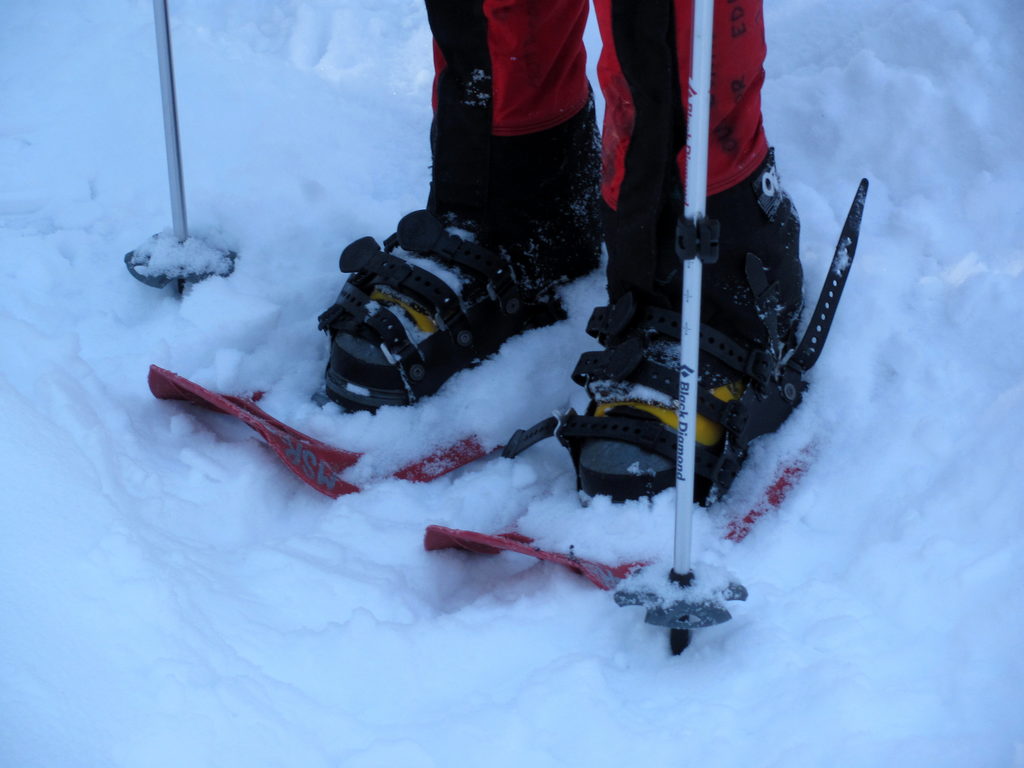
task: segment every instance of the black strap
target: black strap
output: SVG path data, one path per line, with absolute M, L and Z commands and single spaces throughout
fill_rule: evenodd
M 553 416 L 541 421 L 530 428 L 517 430 L 508 441 L 502 452 L 502 456 L 506 458 L 514 458 L 541 440 L 553 436 L 559 420 Z
M 488 294 L 494 299 L 505 314 L 517 314 L 522 308 L 514 271 L 508 260 L 479 245 L 448 233 L 440 222 L 427 210 L 412 212 L 404 217 L 399 224 L 397 234 L 384 243 L 389 251 L 397 245 L 408 251 L 434 258 L 443 263 L 447 262 L 461 268 L 485 281 Z
M 868 186 L 867 180 L 863 179 L 859 186 L 840 235 L 825 283 L 820 294 L 808 327 L 789 364 L 798 371 L 807 371 L 814 365 L 820 354 L 832 324 L 837 306 L 848 277 L 857 246 Z
M 475 341 L 459 296 L 442 280 L 424 269 L 382 250 L 371 238 L 365 238 L 347 247 L 341 259 L 342 270 L 355 271 L 342 292 L 350 286 L 364 296 L 363 307 L 348 306 L 339 300 L 335 306 L 350 312 L 355 319 L 362 321 L 366 320 L 365 303 L 370 299 L 365 295 L 380 286 L 389 288 L 424 308 L 442 330 L 446 330 L 460 347 L 471 347 Z M 340 312 L 332 307 L 328 311 L 336 324 Z
M 586 332 L 606 346 L 613 346 L 625 338 L 627 331 L 636 330 L 655 332 L 676 340 L 680 338 L 680 313 L 651 306 L 639 307 L 632 293 L 627 293 L 611 305 L 595 308 L 588 322 Z
M 592 382 L 599 381 L 619 382 L 624 381 L 649 387 L 671 397 L 676 395 L 678 388 L 678 372 L 672 368 L 643 359 L 642 354 L 630 341 L 612 349 L 584 353 L 580 358 L 572 374 L 573 382 L 585 387 Z
M 629 418 L 613 416 L 585 416 L 569 411 L 559 422 L 554 434 L 562 444 L 568 446 L 577 440 L 586 439 L 608 439 L 631 443 L 651 452 L 656 453 L 670 459 L 674 459 L 676 447 L 676 432 L 656 419 Z
M 715 357 L 732 369 L 762 385 L 767 384 L 775 371 L 777 364 L 776 358 L 769 351 L 758 349 L 749 349 L 734 341 L 726 335 L 702 323 L 700 335 L 700 350 Z
M 430 308 L 443 318 L 462 311 L 459 297 L 445 282 L 424 269 L 381 251 L 371 258 L 356 277 L 357 282 L 368 287 L 384 285 L 402 293 Z
M 541 440 L 555 435 L 569 449 L 574 462 L 578 462 L 580 442 L 587 439 L 608 439 L 631 443 L 670 460 L 675 458 L 677 433 L 656 420 L 610 416 L 597 417 L 580 415 L 571 409 L 558 417 L 550 417 L 525 430 L 518 430 L 507 443 L 502 454 L 505 458 L 513 458 Z M 695 470 L 697 474 L 710 480 L 716 487 L 727 489 L 739 471 L 742 461 L 741 454 L 727 441 L 718 454 L 701 445 L 697 446 Z
M 739 435 L 743 433 L 749 421 L 748 403 L 742 401 L 742 398 L 729 401 L 723 401 L 701 388 L 698 392 L 698 413 L 719 424 L 728 432 Z
M 612 305 L 595 308 L 588 323 L 586 332 L 611 350 L 628 341 L 630 333 L 635 336 L 644 332 L 652 332 L 679 341 L 681 321 L 679 313 L 655 307 L 638 307 L 632 294 L 626 294 Z M 701 352 L 711 355 L 742 375 L 763 385 L 769 381 L 777 365 L 775 356 L 770 351 L 748 348 L 708 325 L 701 324 L 699 341 Z M 759 293 L 766 305 L 771 304 L 772 287 L 768 286 Z M 589 357 L 586 366 L 597 365 L 597 358 Z M 674 390 L 655 386 L 659 390 L 674 395 Z M 596 374 L 591 374 L 591 381 L 600 377 Z M 772 306 L 766 313 L 776 313 Z M 611 380 L 622 380 L 608 375 Z
M 394 364 L 402 364 L 412 355 L 418 355 L 418 349 L 415 343 L 410 340 L 404 326 L 395 314 L 382 306 L 375 312 L 366 316 L 365 323 L 379 335 L 386 350 L 392 356 Z
M 334 303 L 318 317 L 318 330 L 331 332 L 339 330 L 352 320 L 361 321 L 369 315 L 366 308 L 370 301 L 369 297 L 349 280 L 342 288 Z
M 326 310 L 318 316 L 318 330 L 330 332 L 337 329 L 340 321 L 345 317 L 346 313 L 345 309 L 341 306 L 338 300 Z
M 676 369 L 645 359 L 643 355 L 643 342 L 636 336 L 610 349 L 582 353 L 572 375 L 573 381 L 585 387 L 591 382 L 604 380 L 613 382 L 626 381 L 650 387 L 669 396 L 676 396 L 678 388 L 678 373 Z M 762 386 L 768 385 L 776 369 L 775 359 L 770 353 L 760 350 L 747 350 L 708 326 L 702 326 L 701 339 L 701 350 L 719 359 L 741 375 L 749 378 Z

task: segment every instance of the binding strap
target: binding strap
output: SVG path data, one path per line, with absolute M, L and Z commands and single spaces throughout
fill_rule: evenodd
M 697 411 L 725 427 L 724 442 L 714 452 L 698 445 L 696 472 L 712 482 L 711 496 L 725 492 L 739 471 L 750 439 L 777 429 L 801 400 L 806 385 L 801 376 L 816 363 L 830 329 L 856 250 L 868 185 L 863 179 L 849 211 L 826 279 L 804 337 L 790 350 L 783 348 L 791 339 L 778 337 L 777 285 L 769 285 L 759 258 L 749 254 L 744 267 L 757 309 L 764 322 L 771 347 L 770 351 L 750 350 L 705 326 L 701 326 L 700 348 L 742 373 L 758 386 L 746 386 L 740 399 L 725 403 L 699 390 Z M 640 309 L 629 293 L 609 307 L 596 308 L 586 330 L 608 348 L 604 353 L 586 353 L 574 372 L 574 379 L 587 386 L 601 378 L 662 384 L 679 380 L 676 372 L 637 356 L 635 344 L 616 349 L 632 336 L 643 338 L 651 331 L 678 340 L 678 321 L 660 308 Z M 607 417 L 580 416 L 572 410 L 514 434 L 502 454 L 512 458 L 547 436 L 556 436 L 568 446 L 579 476 L 579 441 L 596 438 L 630 441 L 666 458 L 675 457 L 676 431 L 636 408 L 628 419 L 615 415 L 616 407 Z M 668 395 L 674 395 L 675 386 L 669 386 Z
M 344 249 L 338 263 L 343 272 L 352 273 L 333 304 L 319 316 L 319 327 L 333 336 L 343 332 L 379 347 L 388 365 L 364 361 L 346 351 L 333 350 L 328 367 L 328 389 L 347 401 L 350 383 L 370 392 L 363 400 L 387 404 L 410 402 L 434 392 L 455 372 L 471 366 L 496 351 L 507 337 L 527 329 L 546 325 L 565 317 L 557 301 L 535 297 L 524 303 L 512 266 L 504 257 L 451 234 L 427 211 L 419 211 L 403 218 L 396 233 L 387 239 L 383 248 L 372 238 L 361 238 Z M 458 273 L 460 285 L 451 285 L 405 251 Z
M 426 309 L 438 327 L 448 332 L 460 347 L 469 347 L 473 346 L 473 334 L 469 327 L 460 298 L 444 281 L 422 268 L 386 252 L 370 237 L 355 241 L 343 251 L 340 261 L 342 271 L 354 273 L 344 287 L 353 286 L 367 296 L 375 287 L 385 286 L 410 299 Z M 366 319 L 365 305 L 354 314 L 361 321 Z
M 587 327 L 587 333 L 609 348 L 608 352 L 636 337 L 646 334 L 657 334 L 678 342 L 680 335 L 680 313 L 655 307 L 638 307 L 633 296 L 630 292 L 611 305 L 594 309 Z M 768 382 L 776 365 L 776 356 L 770 350 L 750 349 L 732 340 L 728 335 L 702 322 L 700 329 L 699 340 L 701 352 L 712 356 L 742 376 L 764 385 Z M 765 305 L 757 304 L 759 312 L 770 324 L 777 313 L 772 296 L 777 295 L 777 286 L 773 285 L 760 293 Z M 588 366 L 605 365 L 596 356 L 603 353 L 585 353 Z M 584 386 L 584 382 L 576 381 Z
M 675 460 L 676 433 L 654 418 L 580 415 L 571 409 L 563 414 L 548 418 L 527 429 L 520 429 L 508 441 L 502 453 L 504 458 L 514 458 L 538 442 L 549 437 L 556 437 L 562 445 L 569 449 L 574 465 L 578 465 L 579 452 L 583 440 L 592 439 L 617 440 L 635 445 L 670 460 Z M 738 473 L 742 462 L 742 455 L 726 445 L 720 454 L 714 454 L 706 449 L 697 451 L 696 470 L 699 475 L 714 479 L 722 487 L 727 488 Z
M 407 215 L 400 222 L 396 233 L 384 243 L 389 253 L 397 245 L 408 251 L 418 253 L 461 268 L 484 282 L 488 295 L 497 302 L 502 313 L 516 315 L 523 308 L 517 287 L 515 274 L 509 261 L 481 246 L 448 233 L 440 222 L 429 211 L 421 210 Z
M 680 318 L 677 313 L 657 307 L 640 307 L 632 295 L 627 294 L 610 306 L 594 309 L 587 330 L 608 348 L 582 354 L 571 378 L 586 388 L 593 398 L 588 414 L 582 416 L 572 411 L 515 433 L 503 455 L 515 456 L 545 437 L 556 436 L 569 450 L 577 469 L 582 442 L 591 439 L 611 439 L 633 444 L 647 451 L 674 461 L 678 430 L 657 416 L 625 403 L 615 405 L 607 414 L 598 415 L 592 386 L 598 382 L 638 384 L 674 399 L 678 389 L 679 376 L 677 368 L 652 360 L 645 350 L 654 336 L 679 341 Z M 777 324 L 778 285 L 768 285 L 760 260 L 751 255 L 747 260 L 748 277 L 759 315 L 764 319 L 771 349 L 750 349 L 710 326 L 702 325 L 699 336 L 701 352 L 717 359 L 736 374 L 734 378 L 747 383 L 740 397 L 726 401 L 699 387 L 697 394 L 697 410 L 700 416 L 721 427 L 719 443 L 696 446 L 696 474 L 707 479 L 716 493 L 725 493 L 738 472 L 751 439 L 777 428 L 799 402 L 804 387 L 799 372 L 779 366 Z

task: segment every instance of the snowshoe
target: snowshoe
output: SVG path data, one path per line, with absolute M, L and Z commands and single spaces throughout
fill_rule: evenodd
M 571 377 L 587 389 L 591 401 L 584 416 L 572 410 L 511 438 L 504 454 L 512 457 L 540 438 L 554 434 L 570 451 L 577 473 L 579 489 L 588 496 L 606 495 L 619 502 L 654 495 L 674 484 L 677 420 L 675 397 L 678 389 L 679 314 L 672 310 L 643 306 L 629 293 L 614 304 L 594 310 L 587 331 L 603 343 L 605 350 L 583 353 Z M 793 349 L 792 334 L 763 348 L 745 345 L 704 324 L 699 338 L 703 355 L 697 418 L 697 500 L 705 503 L 726 491 L 740 470 L 750 440 L 775 430 L 799 403 L 804 386 L 796 372 L 784 370 L 781 362 Z M 750 256 L 751 273 L 764 277 L 759 259 Z M 768 289 L 763 307 L 773 307 L 776 292 Z
M 769 254 L 771 269 L 755 253 L 722 249 L 722 265 L 705 271 L 704 295 L 711 297 L 700 331 L 701 369 L 699 379 L 695 500 L 706 505 L 725 493 L 740 470 L 752 439 L 777 429 L 800 402 L 806 387 L 802 374 L 818 359 L 854 254 L 867 184 L 863 181 L 851 210 L 807 335 L 797 344 L 795 327 L 800 312 L 801 278 L 794 239 Z M 654 495 L 674 484 L 677 418 L 679 311 L 644 304 L 628 292 L 610 305 L 595 310 L 587 329 L 606 349 L 582 355 L 572 378 L 587 389 L 591 401 L 584 416 L 572 410 L 514 434 L 503 455 L 514 456 L 542 438 L 553 435 L 568 448 L 577 471 L 578 487 L 586 495 L 607 495 L 617 502 Z M 777 204 L 759 198 L 758 206 L 780 232 L 795 232 L 798 226 L 792 206 L 786 197 Z M 736 277 L 738 264 L 744 276 L 745 290 L 741 292 Z M 729 296 L 733 304 L 731 313 L 724 310 Z

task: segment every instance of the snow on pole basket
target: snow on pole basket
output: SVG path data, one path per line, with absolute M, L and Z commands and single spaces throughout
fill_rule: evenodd
M 126 254 L 124 260 L 130 274 L 146 285 L 161 289 L 172 282 L 181 294 L 186 285 L 215 275 L 226 276 L 233 272 L 236 253 L 189 237 L 187 221 L 170 29 L 167 0 L 154 0 L 154 14 L 171 204 L 173 230 L 156 235 L 140 247 Z
M 189 237 L 182 241 L 172 232 L 166 231 L 154 236 L 134 250 L 125 255 L 124 260 L 130 274 L 144 284 L 160 289 L 171 283 L 175 284 L 179 293 L 183 291 L 186 285 L 214 276 L 226 277 L 233 272 L 237 253 L 217 247 L 195 237 Z

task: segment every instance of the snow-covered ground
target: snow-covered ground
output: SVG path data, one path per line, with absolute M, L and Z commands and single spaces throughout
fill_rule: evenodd
M 671 502 L 580 508 L 566 455 L 551 444 L 512 462 L 492 458 L 425 487 L 389 480 L 333 502 L 295 481 L 246 428 L 187 406 L 152 399 L 145 383 L 152 362 L 229 393 L 266 389 L 265 409 L 328 442 L 375 452 L 359 478 L 396 466 L 431 443 L 474 431 L 491 443 L 580 396 L 567 374 L 588 340 L 581 328 L 602 290 L 599 276 L 570 289 L 571 321 L 524 336 L 417 408 L 348 416 L 312 405 L 327 351 L 314 319 L 339 289 L 339 248 L 362 234 L 388 235 L 401 215 L 423 205 L 428 175 L 430 36 L 419 0 L 171 0 L 188 198 L 193 233 L 239 251 L 236 274 L 197 285 L 182 301 L 131 280 L 121 257 L 170 224 L 149 0 L 5 0 L 0 18 L 0 386 L 3 522 L 0 538 L 0 766 L 450 766 L 455 765 L 1024 766 L 1024 382 L 1024 164 L 1019 145 L 1024 112 L 1024 14 L 1018 0 L 772 0 L 766 9 L 769 41 L 766 122 L 787 185 L 801 212 L 809 295 L 816 292 L 858 179 L 872 179 L 858 261 L 807 401 L 779 433 L 760 442 L 732 497 L 697 521 L 699 561 L 734 573 L 752 593 L 728 624 L 700 632 L 685 655 L 670 657 L 664 634 L 572 574 L 513 555 L 485 558 L 421 550 L 426 523 L 494 530 L 512 525 L 549 543 L 610 560 L 669 556 Z M 814 467 L 788 500 L 739 545 L 720 539 L 722 517 L 749 505 L 783 459 L 813 443 Z

